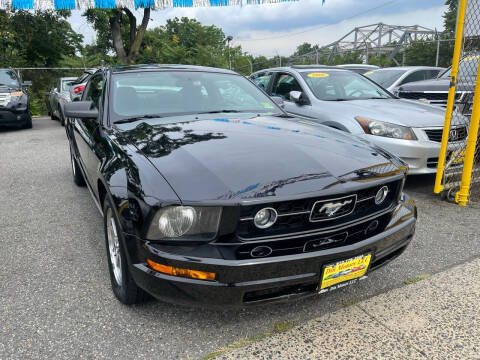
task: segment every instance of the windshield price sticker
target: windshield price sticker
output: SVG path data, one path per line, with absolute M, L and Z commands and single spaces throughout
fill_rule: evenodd
M 321 73 L 315 72 L 317 73 L 310 73 L 309 72 L 308 77 L 313 78 L 322 78 L 327 77 L 330 75 L 327 73 Z

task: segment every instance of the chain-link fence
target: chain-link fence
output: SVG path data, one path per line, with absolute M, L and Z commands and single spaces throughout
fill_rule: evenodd
M 450 79 L 446 109 L 445 125 L 442 134 L 442 146 L 438 161 L 438 168 L 435 189 L 435 193 L 441 193 L 451 201 L 455 201 L 461 205 L 467 205 L 469 198 L 480 199 L 480 147 L 477 140 L 480 111 L 480 78 L 479 73 L 480 47 L 480 0 L 460 0 L 457 19 L 456 40 L 451 70 L 444 75 L 445 79 Z

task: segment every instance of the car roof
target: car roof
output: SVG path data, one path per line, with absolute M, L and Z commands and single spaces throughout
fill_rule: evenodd
M 370 69 L 377 69 L 380 67 L 376 65 L 366 64 L 339 64 L 341 65 L 337 65 L 337 67 L 344 68 L 353 68 Z
M 189 65 L 175 64 L 141 64 L 137 65 L 132 65 L 116 66 L 110 67 L 112 73 L 134 72 L 143 71 L 174 70 L 195 71 L 217 73 L 236 74 L 235 72 L 227 69 L 216 68 L 212 67 L 200 66 Z
M 380 68 L 376 70 L 407 70 L 426 69 L 446 69 L 442 67 L 428 66 L 400 66 L 398 67 L 392 67 Z
M 278 67 L 272 68 L 268 68 L 256 71 L 255 73 L 269 71 L 292 71 L 303 72 L 315 70 L 327 70 L 346 71 L 350 71 L 347 69 L 339 68 L 334 66 L 322 65 L 292 65 L 290 66 Z

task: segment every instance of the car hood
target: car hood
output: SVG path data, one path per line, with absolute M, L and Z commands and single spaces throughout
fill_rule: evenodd
M 330 105 L 321 109 L 330 112 L 330 117 L 334 120 L 340 117 L 350 120 L 358 116 L 392 123 L 410 127 L 428 127 L 443 126 L 444 122 L 444 109 L 415 101 L 400 99 L 368 99 L 364 100 L 356 100 L 336 102 L 325 102 Z
M 420 92 L 441 91 L 448 92 L 450 83 L 450 79 L 440 78 L 436 78 L 438 79 L 433 79 L 413 82 L 402 85 L 398 87 L 398 91 Z M 462 91 L 473 91 L 475 82 L 475 79 L 467 77 L 469 78 L 459 78 L 457 86 L 457 90 Z
M 127 130 L 124 126 L 120 136 L 150 160 L 171 186 L 181 200 L 186 202 L 207 201 L 243 201 L 261 199 L 265 197 L 292 198 L 305 196 L 309 194 L 322 194 L 345 191 L 346 183 L 352 190 L 351 179 L 360 179 L 357 188 L 368 178 L 383 177 L 403 173 L 402 162 L 360 139 L 320 125 L 314 126 L 303 125 L 295 121 L 266 116 L 249 119 L 236 118 L 183 121 L 161 125 L 149 120 Z

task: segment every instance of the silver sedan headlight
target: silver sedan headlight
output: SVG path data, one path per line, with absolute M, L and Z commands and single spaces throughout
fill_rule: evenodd
M 151 240 L 210 240 L 214 238 L 217 232 L 221 215 L 221 207 L 171 206 L 160 210 L 154 215 L 147 233 L 147 238 Z
M 365 133 L 376 136 L 388 137 L 391 138 L 409 140 L 418 140 L 411 128 L 395 124 L 358 116 L 356 116 L 355 119 L 361 126 Z

